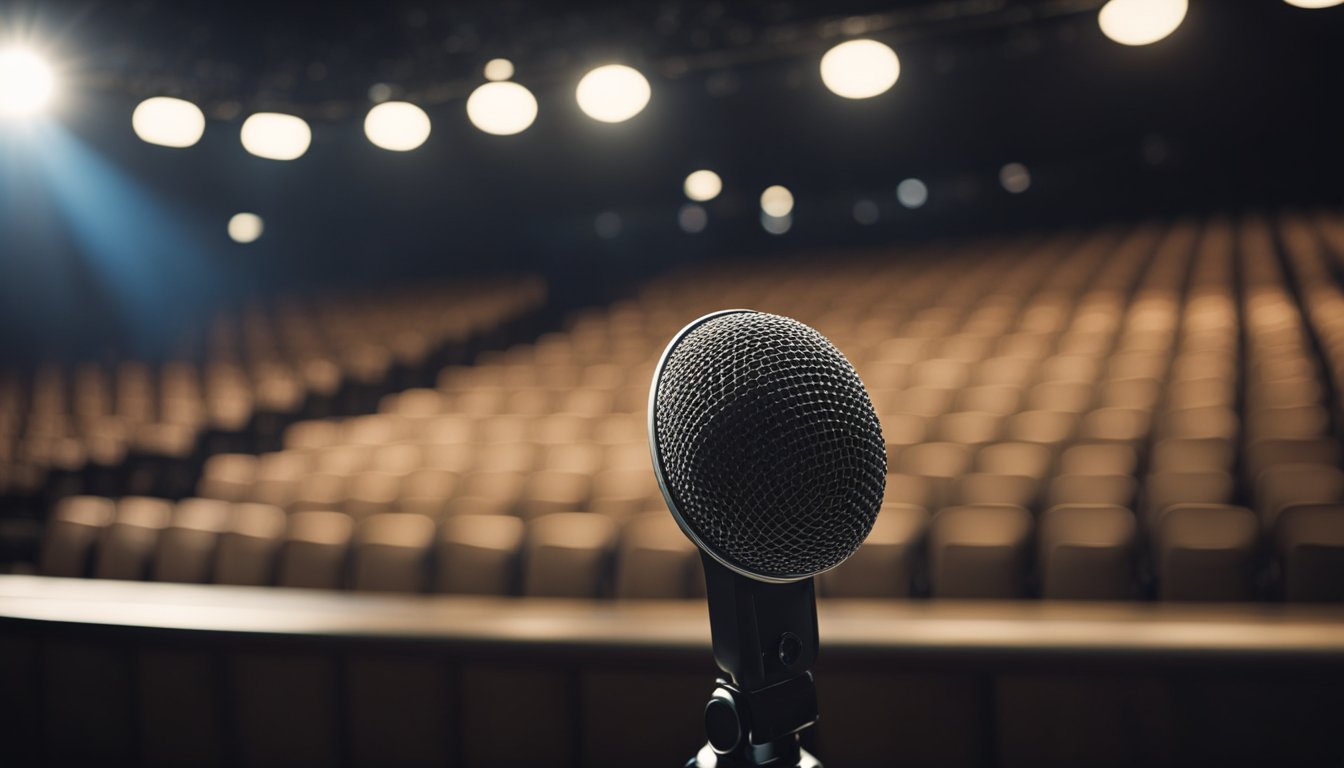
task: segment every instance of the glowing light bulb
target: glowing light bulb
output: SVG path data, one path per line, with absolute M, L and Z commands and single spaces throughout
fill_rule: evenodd
M 248 152 L 259 157 L 277 160 L 293 160 L 305 154 L 311 143 L 311 130 L 307 123 L 299 117 L 278 113 L 256 113 L 245 119 L 241 129 L 241 142 Z
M 375 106 L 367 113 L 364 124 L 366 136 L 374 145 L 387 150 L 403 152 L 413 150 L 424 144 L 431 132 L 431 122 L 424 110 L 411 103 L 399 101 L 386 101 Z
M 686 197 L 693 201 L 704 202 L 711 200 L 718 196 L 722 189 L 722 180 L 716 173 L 710 170 L 697 170 L 688 175 L 684 181 L 683 188 Z
M 55 91 L 55 77 L 49 65 L 34 53 L 25 49 L 15 48 L 0 51 L 0 117 L 28 117 L 41 112 L 50 102 Z
M 828 89 L 840 96 L 851 99 L 861 99 L 874 97 L 888 91 L 898 80 L 900 72 L 899 59 L 891 48 L 875 40 L 862 39 L 845 42 L 830 49 L 821 59 L 820 70 L 822 80 Z
M 469 120 L 480 130 L 495 135 L 514 135 L 527 129 L 535 120 L 538 111 L 537 100 L 525 86 L 511 82 L 489 82 L 478 87 L 468 98 L 466 108 Z
M 601 122 L 616 123 L 625 121 L 640 113 L 647 105 L 651 97 L 651 88 L 647 79 L 635 69 L 622 65 L 604 65 L 591 70 L 580 81 L 576 90 L 576 99 L 582 111 L 590 117 Z
M 1166 38 L 1180 26 L 1188 11 L 1188 0 L 1110 0 L 1098 13 L 1098 23 L 1105 36 L 1118 43 L 1131 46 L 1139 46 L 1151 44 Z
M 179 99 L 166 97 L 153 97 L 141 102 L 134 111 L 132 117 L 132 127 L 137 136 L 147 143 L 168 147 L 181 148 L 193 146 L 201 139 L 205 128 L 205 116 L 194 103 Z

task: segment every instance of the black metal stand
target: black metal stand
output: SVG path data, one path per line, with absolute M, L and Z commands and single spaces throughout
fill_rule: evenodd
M 715 659 L 727 678 L 721 678 L 704 711 L 708 742 L 685 768 L 732 768 L 762 766 L 773 768 L 820 768 L 820 762 L 799 746 L 798 734 L 818 718 L 815 687 L 811 669 L 816 659 L 818 639 L 813 579 L 777 584 L 754 580 L 734 572 L 703 553 Z

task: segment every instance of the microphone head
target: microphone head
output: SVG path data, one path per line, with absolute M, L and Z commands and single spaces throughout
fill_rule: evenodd
M 871 530 L 882 501 L 886 472 L 885 446 L 880 425 L 865 388 L 848 360 L 820 332 L 789 318 L 747 310 L 730 310 L 705 316 L 683 329 L 670 343 L 654 375 L 650 396 L 649 431 L 654 468 L 670 510 L 685 533 L 702 549 L 731 570 L 762 581 L 785 582 L 808 578 L 838 565 L 859 547 Z

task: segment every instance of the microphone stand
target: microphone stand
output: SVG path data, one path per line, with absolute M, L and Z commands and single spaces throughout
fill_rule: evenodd
M 702 550 L 715 659 L 726 676 L 720 677 L 704 712 L 708 741 L 684 768 L 822 768 L 819 761 L 800 747 L 798 734 L 817 722 L 817 698 L 811 669 L 815 661 L 819 640 L 813 578 L 777 584 L 756 580 L 732 571 Z

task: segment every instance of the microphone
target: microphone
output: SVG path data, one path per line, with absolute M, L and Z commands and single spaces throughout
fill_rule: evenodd
M 886 472 L 885 446 L 879 423 L 864 386 L 848 360 L 820 333 L 794 319 L 738 308 L 714 313 L 692 322 L 671 340 L 655 371 L 650 393 L 649 434 L 654 469 L 669 509 L 684 533 L 699 547 L 705 572 L 715 661 L 723 673 L 704 713 L 708 742 L 686 767 L 820 766 L 799 744 L 798 734 L 818 719 L 812 671 L 819 645 L 813 577 L 840 564 L 860 546 L 870 532 L 882 502 Z

